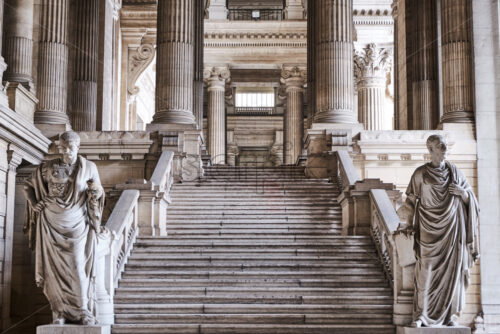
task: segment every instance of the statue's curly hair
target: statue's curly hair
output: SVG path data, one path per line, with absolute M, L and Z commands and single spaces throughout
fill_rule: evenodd
M 78 134 L 76 132 L 72 131 L 66 131 L 59 136 L 59 139 L 60 143 L 65 142 L 63 143 L 75 142 L 79 147 L 80 145 L 80 138 Z
M 436 134 L 429 136 L 426 142 L 426 146 L 430 151 L 431 145 L 436 145 L 443 144 L 446 149 L 448 148 L 448 144 L 446 138 L 443 136 L 441 135 Z

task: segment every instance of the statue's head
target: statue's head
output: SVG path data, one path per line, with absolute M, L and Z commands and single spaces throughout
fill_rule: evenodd
M 63 156 L 63 160 L 65 163 L 72 164 L 76 162 L 79 148 L 80 146 L 80 137 L 76 132 L 72 131 L 67 131 L 60 135 L 59 140 L 59 147 L 60 151 Z
M 431 135 L 427 140 L 426 145 L 432 157 L 432 161 L 437 163 L 441 163 L 442 162 L 446 159 L 448 150 L 448 144 L 446 140 L 443 136 L 439 135 Z

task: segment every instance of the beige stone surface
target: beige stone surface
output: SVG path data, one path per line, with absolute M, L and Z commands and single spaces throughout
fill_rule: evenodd
M 471 334 L 471 329 L 467 327 L 451 327 L 453 328 L 447 327 L 425 328 L 416 328 L 402 327 L 398 327 L 397 334 Z
M 89 326 L 67 325 L 62 326 L 54 325 L 46 325 L 37 327 L 36 333 L 39 334 L 110 334 L 111 330 L 110 326 Z

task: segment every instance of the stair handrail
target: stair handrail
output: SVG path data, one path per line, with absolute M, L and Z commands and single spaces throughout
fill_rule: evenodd
M 347 186 L 353 186 L 356 182 L 361 180 L 355 168 L 352 160 L 347 151 L 343 150 L 336 151 L 336 162 L 337 166 L 336 171 L 337 180 L 339 188 L 342 192 Z
M 174 152 L 170 151 L 164 151 L 161 155 L 151 177 L 149 181 L 155 190 L 162 192 L 169 192 L 171 187 L 173 183 L 173 166 Z
M 412 283 L 415 258 L 413 251 L 413 236 L 404 234 L 399 228 L 403 219 L 396 212 L 396 201 L 388 195 L 394 196 L 395 190 L 381 189 L 375 187 L 382 186 L 384 182 L 374 182 L 374 187 L 365 187 L 365 191 L 369 191 L 369 206 L 370 214 L 369 229 L 371 237 L 375 244 L 380 261 L 383 265 L 384 273 L 393 290 L 394 302 L 393 321 L 395 325 L 403 325 L 411 322 L 412 309 L 413 287 Z M 374 179 L 367 179 L 361 180 L 358 176 L 352 160 L 347 151 L 336 151 L 337 176 L 341 195 L 345 197 L 350 190 L 361 184 Z M 361 225 L 362 221 L 354 221 L 355 226 Z M 356 215 L 354 219 L 363 219 Z

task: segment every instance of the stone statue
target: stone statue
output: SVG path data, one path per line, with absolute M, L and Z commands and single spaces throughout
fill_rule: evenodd
M 447 143 L 444 137 L 432 134 L 427 141 L 427 147 L 432 157 L 432 161 L 420 167 L 414 172 L 407 190 L 406 210 L 409 211 L 406 232 L 414 234 L 414 249 L 416 260 L 414 281 L 415 289 L 413 304 L 413 320 L 411 327 L 458 326 L 457 321 L 458 316 L 465 305 L 465 294 L 470 278 L 470 270 L 479 257 L 478 218 L 479 213 L 478 202 L 468 182 L 460 170 L 453 164 L 445 160 L 447 153 Z
M 101 232 L 101 220 L 104 203 L 104 193 L 95 164 L 78 155 L 80 139 L 77 133 L 70 131 L 60 135 L 59 148 L 62 154 L 61 158 L 45 162 L 39 166 L 25 185 L 24 191 L 28 202 L 25 230 L 29 236 L 31 248 L 35 250 L 36 258 L 36 284 L 41 287 L 51 306 L 54 324 L 63 324 L 67 322 L 86 325 L 96 324 L 95 267 L 97 234 Z

